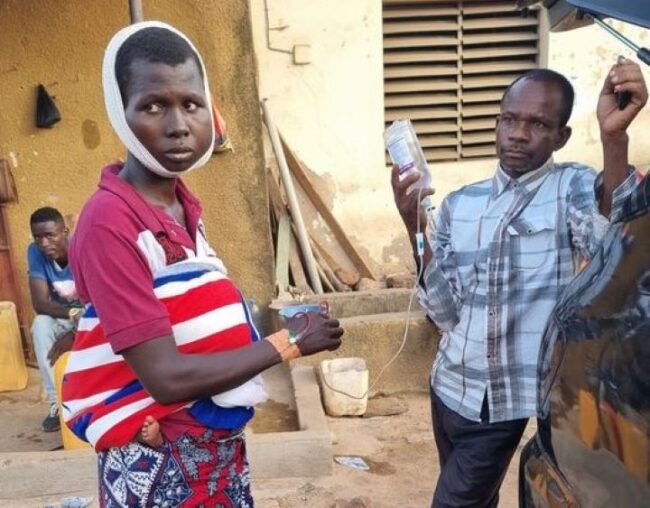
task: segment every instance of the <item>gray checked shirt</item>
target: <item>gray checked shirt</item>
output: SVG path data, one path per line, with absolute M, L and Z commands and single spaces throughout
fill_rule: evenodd
M 512 180 L 500 167 L 492 179 L 469 185 L 449 194 L 442 203 L 435 222 L 435 230 L 428 234 L 434 257 L 423 273 L 425 289 L 419 288 L 419 300 L 427 313 L 443 332 L 431 374 L 432 388 L 446 406 L 468 419 L 479 422 L 483 399 L 487 395 L 491 423 L 529 417 L 536 414 L 536 384 L 538 353 L 544 329 L 559 295 L 572 278 L 581 260 L 589 259 L 609 227 L 610 221 L 599 213 L 596 195 L 601 184 L 594 170 L 578 164 L 554 164 L 551 159 L 542 168 Z M 637 185 L 637 176 L 631 171 L 630 177 L 614 192 L 611 218 L 614 222 L 621 211 L 621 204 Z

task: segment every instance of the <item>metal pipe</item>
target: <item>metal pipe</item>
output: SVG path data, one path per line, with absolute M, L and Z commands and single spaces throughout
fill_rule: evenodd
M 635 44 L 630 40 L 607 23 L 606 23 L 596 16 L 593 16 L 593 19 L 596 24 L 600 26 L 620 41 L 631 49 L 637 54 L 641 48 Z
M 645 47 L 640 47 L 597 16 L 592 14 L 589 16 L 591 16 L 595 23 L 635 52 L 637 58 L 647 65 L 650 65 L 650 50 Z
M 299 245 L 304 256 L 308 274 L 312 287 L 317 294 L 323 294 L 323 289 L 316 266 L 314 257 L 299 205 L 292 178 L 286 160 L 278 132 L 271 118 L 268 106 L 268 99 L 264 98 L 261 103 L 264 118 L 269 134 L 280 172 L 281 178 L 287 194 L 291 216 L 296 226 Z
M 143 11 L 142 0 L 129 0 L 129 10 L 130 14 L 131 24 L 142 22 L 144 19 Z

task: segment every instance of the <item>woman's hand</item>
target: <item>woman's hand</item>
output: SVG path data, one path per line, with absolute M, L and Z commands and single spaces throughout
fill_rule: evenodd
M 341 336 L 345 333 L 338 320 L 330 318 L 329 314 L 323 313 L 301 313 L 287 320 L 287 327 L 291 337 L 295 338 L 295 343 L 299 350 L 302 356 L 308 356 L 325 350 L 334 351 L 341 345 Z

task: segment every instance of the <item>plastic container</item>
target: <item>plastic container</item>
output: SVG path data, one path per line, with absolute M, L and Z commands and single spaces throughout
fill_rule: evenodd
M 318 313 L 324 310 L 322 304 L 296 304 L 292 305 L 288 305 L 281 308 L 278 313 L 282 318 L 287 319 L 292 317 L 301 312 L 306 313 Z
M 432 184 L 431 174 L 423 152 L 412 124 L 410 120 L 399 120 L 392 123 L 384 132 L 384 142 L 392 161 L 399 169 L 399 178 L 402 180 L 417 171 L 421 174 L 421 178 L 408 189 L 408 193 L 420 188 L 429 188 Z
M 70 353 L 66 352 L 58 358 L 54 366 L 54 376 L 57 393 L 57 402 L 59 405 L 59 414 L 62 442 L 64 450 L 71 450 L 91 448 L 91 445 L 87 442 L 80 439 L 68 428 L 63 419 L 63 412 L 61 408 L 61 400 L 62 382 Z
M 369 381 L 369 373 L 364 359 L 355 357 L 325 360 L 320 363 L 319 373 L 321 380 L 323 399 L 326 413 L 331 416 L 361 416 L 366 412 Z M 351 397 L 345 394 L 353 395 Z
M 28 381 L 28 374 L 24 358 L 16 308 L 14 302 L 0 302 L 0 392 L 5 391 L 18 391 L 26 388 Z

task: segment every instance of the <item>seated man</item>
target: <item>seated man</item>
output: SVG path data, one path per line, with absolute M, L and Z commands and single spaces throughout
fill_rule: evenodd
M 68 229 L 60 212 L 52 207 L 45 207 L 37 210 L 31 215 L 30 226 L 34 241 L 28 248 L 29 285 L 33 307 L 37 315 L 32 326 L 32 331 L 35 353 L 50 406 L 49 412 L 42 425 L 45 432 L 57 431 L 60 427 L 52 365 L 61 354 L 71 349 L 76 326 L 81 310 L 68 260 Z

